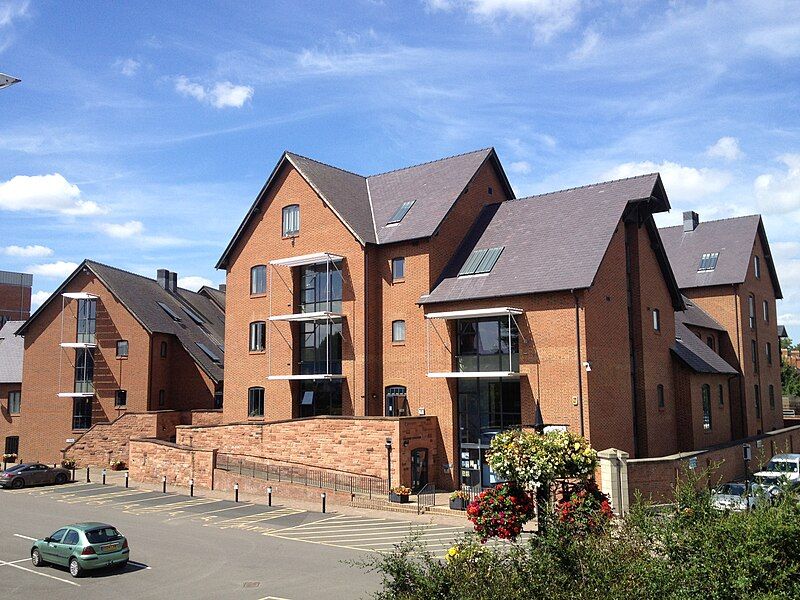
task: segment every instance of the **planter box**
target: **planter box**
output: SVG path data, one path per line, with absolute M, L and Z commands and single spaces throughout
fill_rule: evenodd
M 395 492 L 390 492 L 389 497 L 390 502 L 399 503 L 409 503 L 409 495 L 400 495 L 393 493 Z
M 462 511 L 466 510 L 468 502 L 466 499 L 461 498 L 449 499 L 449 505 L 451 510 L 458 510 Z

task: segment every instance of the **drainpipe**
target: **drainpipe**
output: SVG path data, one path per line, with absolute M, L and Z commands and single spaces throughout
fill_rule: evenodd
M 364 318 L 364 406 L 364 416 L 369 416 L 369 362 L 368 358 L 369 344 L 369 298 L 368 294 L 369 288 L 369 256 L 368 247 L 365 243 L 364 248 Z
M 739 433 L 744 437 L 748 437 L 746 407 L 743 383 L 745 366 L 741 350 L 741 338 L 740 325 L 741 313 L 739 303 L 739 288 L 738 284 L 733 284 L 734 294 L 734 305 L 736 317 L 736 333 L 737 355 L 741 376 L 738 381 L 739 393 L 739 406 L 741 422 L 741 427 Z
M 582 388 L 582 366 L 581 343 L 579 311 L 579 302 L 578 295 L 574 290 L 570 290 L 573 294 L 575 302 L 576 347 L 577 365 L 578 395 L 579 417 L 580 431 L 580 435 L 585 437 L 584 410 Z

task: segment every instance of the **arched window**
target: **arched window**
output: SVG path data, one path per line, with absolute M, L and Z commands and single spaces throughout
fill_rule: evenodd
M 710 384 L 703 384 L 701 390 L 703 417 L 703 426 L 704 430 L 710 430 L 712 425 L 711 400 Z
M 264 417 L 264 387 L 252 387 L 248 389 L 248 417 Z
M 392 322 L 392 342 L 404 342 L 406 339 L 406 322 L 403 320 L 396 320 Z
M 250 294 L 253 295 L 266 293 L 266 265 L 257 265 L 251 268 L 251 282 Z
M 285 237 L 295 236 L 299 234 L 300 226 L 300 207 L 296 204 L 286 206 L 282 210 L 282 235 Z
M 250 322 L 249 341 L 249 351 L 254 352 L 261 352 L 265 350 L 266 324 L 264 321 Z
M 664 386 L 658 383 L 657 388 L 657 394 L 658 408 L 662 410 L 665 406 Z
M 749 327 L 754 330 L 756 322 L 755 315 L 755 299 L 753 295 L 750 295 L 748 298 L 749 323 Z

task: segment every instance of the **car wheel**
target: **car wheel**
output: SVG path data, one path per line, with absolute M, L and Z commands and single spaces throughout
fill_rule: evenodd
M 67 477 L 64 473 L 60 473 L 56 475 L 55 482 L 57 485 L 61 485 L 66 483 L 67 481 Z
M 11 485 L 12 489 L 20 489 L 24 487 L 24 480 L 20 478 L 19 478 L 12 480 Z
M 43 565 L 44 561 L 39 550 L 34 548 L 31 553 L 31 557 L 32 563 L 34 567 L 39 567 Z
M 83 574 L 83 570 L 75 557 L 72 557 L 69 562 L 69 571 L 72 577 L 77 578 Z

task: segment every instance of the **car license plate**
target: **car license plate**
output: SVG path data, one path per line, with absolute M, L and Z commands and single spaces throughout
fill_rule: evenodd
M 101 546 L 101 550 L 107 552 L 113 551 L 117 549 L 117 544 L 109 544 Z

